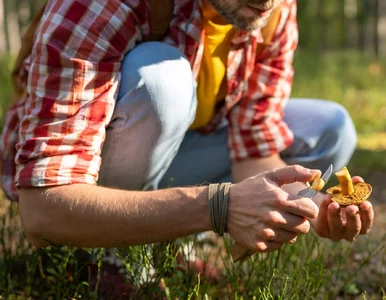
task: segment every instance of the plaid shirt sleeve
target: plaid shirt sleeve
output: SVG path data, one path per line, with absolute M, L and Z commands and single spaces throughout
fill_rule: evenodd
M 256 58 L 254 69 L 247 82 L 248 87 L 246 93 L 238 104 L 229 113 L 229 144 L 231 159 L 238 160 L 250 157 L 267 157 L 285 150 L 293 141 L 293 135 L 283 120 L 283 109 L 287 102 L 291 92 L 293 76 L 293 69 L 292 65 L 294 53 L 298 42 L 298 31 L 296 17 L 296 1 L 287 0 L 283 6 L 280 20 L 271 44 L 264 49 Z
M 110 120 L 115 106 L 116 94 L 120 77 L 121 60 L 126 52 L 133 47 L 143 34 L 141 24 L 145 24 L 146 1 L 97 0 L 93 1 L 62 0 L 49 2 L 37 33 L 37 39 L 32 54 L 27 89 L 28 96 L 25 105 L 25 114 L 21 121 L 15 161 L 17 166 L 16 183 L 19 187 L 50 186 L 75 183 L 96 184 L 101 160 L 100 155 L 105 136 L 105 129 Z

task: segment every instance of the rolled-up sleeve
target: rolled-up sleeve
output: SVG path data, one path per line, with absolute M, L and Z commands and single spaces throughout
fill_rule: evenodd
M 120 76 L 121 61 L 125 53 L 133 47 L 141 32 L 138 27 L 141 22 L 139 12 L 147 10 L 140 1 L 133 1 L 133 7 L 118 0 L 104 1 L 94 1 L 69 0 L 65 1 L 49 1 L 37 35 L 37 39 L 31 57 L 31 63 L 28 81 L 25 114 L 20 124 L 19 139 L 15 161 L 17 166 L 16 183 L 18 187 L 48 186 L 77 183 L 96 184 L 101 161 L 100 155 L 105 136 L 105 129 L 111 118 L 114 109 Z M 136 20 L 136 26 L 132 20 Z
M 280 20 L 271 43 L 261 53 L 257 55 L 254 70 L 246 82 L 247 86 L 247 91 L 238 104 L 233 108 L 228 117 L 229 123 L 229 144 L 231 159 L 238 160 L 250 157 L 267 157 L 285 150 L 293 141 L 293 134 L 283 120 L 283 109 L 287 103 L 291 92 L 293 77 L 293 57 L 298 41 L 298 31 L 296 19 L 296 1 L 288 1 L 291 5 L 283 6 Z

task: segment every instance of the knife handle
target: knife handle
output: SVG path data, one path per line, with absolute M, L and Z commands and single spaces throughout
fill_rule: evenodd
M 254 252 L 250 250 L 244 248 L 236 244 L 235 244 L 230 247 L 230 253 L 232 257 L 234 263 L 238 262 L 242 262 L 241 263 L 245 261 L 251 256 L 255 253 Z

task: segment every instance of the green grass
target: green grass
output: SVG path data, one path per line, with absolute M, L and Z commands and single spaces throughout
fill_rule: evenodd
M 0 129 L 2 129 L 3 124 L 6 112 L 11 103 L 11 86 L 10 73 L 11 65 L 13 60 L 11 57 L 5 56 L 0 56 L 0 95 L 1 95 L 0 102 Z
M 285 246 L 278 252 L 256 255 L 244 264 L 233 264 L 227 251 L 230 242 L 227 238 L 223 246 L 221 242 L 190 237 L 167 243 L 120 249 L 113 255 L 120 264 L 124 280 L 120 281 L 114 272 L 107 272 L 114 267 L 106 262 L 108 249 L 77 249 L 69 247 L 53 247 L 37 250 L 29 245 L 22 231 L 18 218 L 17 206 L 0 200 L 0 209 L 4 207 L 0 217 L 0 299 L 69 299 L 74 298 L 99 299 L 104 295 L 113 297 L 115 291 L 126 291 L 136 298 L 193 299 L 335 299 L 386 299 L 386 221 L 385 205 L 380 201 L 374 203 L 378 208 L 378 220 L 369 236 L 360 236 L 354 244 L 346 242 L 335 243 L 320 239 L 312 233 L 300 237 L 297 243 Z M 349 166 L 353 173 L 364 177 L 372 183 L 377 200 L 385 200 L 386 148 L 385 136 L 386 122 L 386 106 L 384 99 L 386 92 L 386 61 L 361 56 L 355 53 L 334 53 L 318 56 L 299 51 L 295 61 L 296 74 L 293 92 L 293 96 L 329 99 L 343 104 L 350 112 L 355 122 L 359 136 L 358 147 Z M 218 274 L 209 278 L 204 271 L 199 274 L 187 261 L 193 254 L 214 266 Z M 0 63 L 4 67 L 0 71 L 0 93 L 3 97 L 2 108 L 7 107 L 10 93 L 6 70 L 10 60 L 3 58 Z M 186 249 L 181 256 L 180 248 L 184 245 Z M 4 109 L 0 115 L 4 118 Z
M 350 113 L 353 119 L 359 134 L 366 134 L 386 131 L 386 108 L 385 99 L 386 59 L 382 60 L 363 56 L 355 52 L 341 53 L 330 53 L 318 56 L 315 54 L 304 52 L 300 50 L 295 59 L 295 71 L 296 69 L 293 91 L 293 96 L 299 96 L 332 100 L 342 104 Z

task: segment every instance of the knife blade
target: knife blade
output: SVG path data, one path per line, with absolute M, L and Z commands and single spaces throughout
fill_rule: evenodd
M 297 195 L 312 199 L 315 195 L 319 193 L 320 190 L 316 190 L 311 186 L 303 190 L 299 191 Z M 321 177 L 321 178 L 324 182 L 324 185 L 328 182 L 332 174 L 333 170 L 333 166 L 332 163 L 326 171 L 325 171 Z

